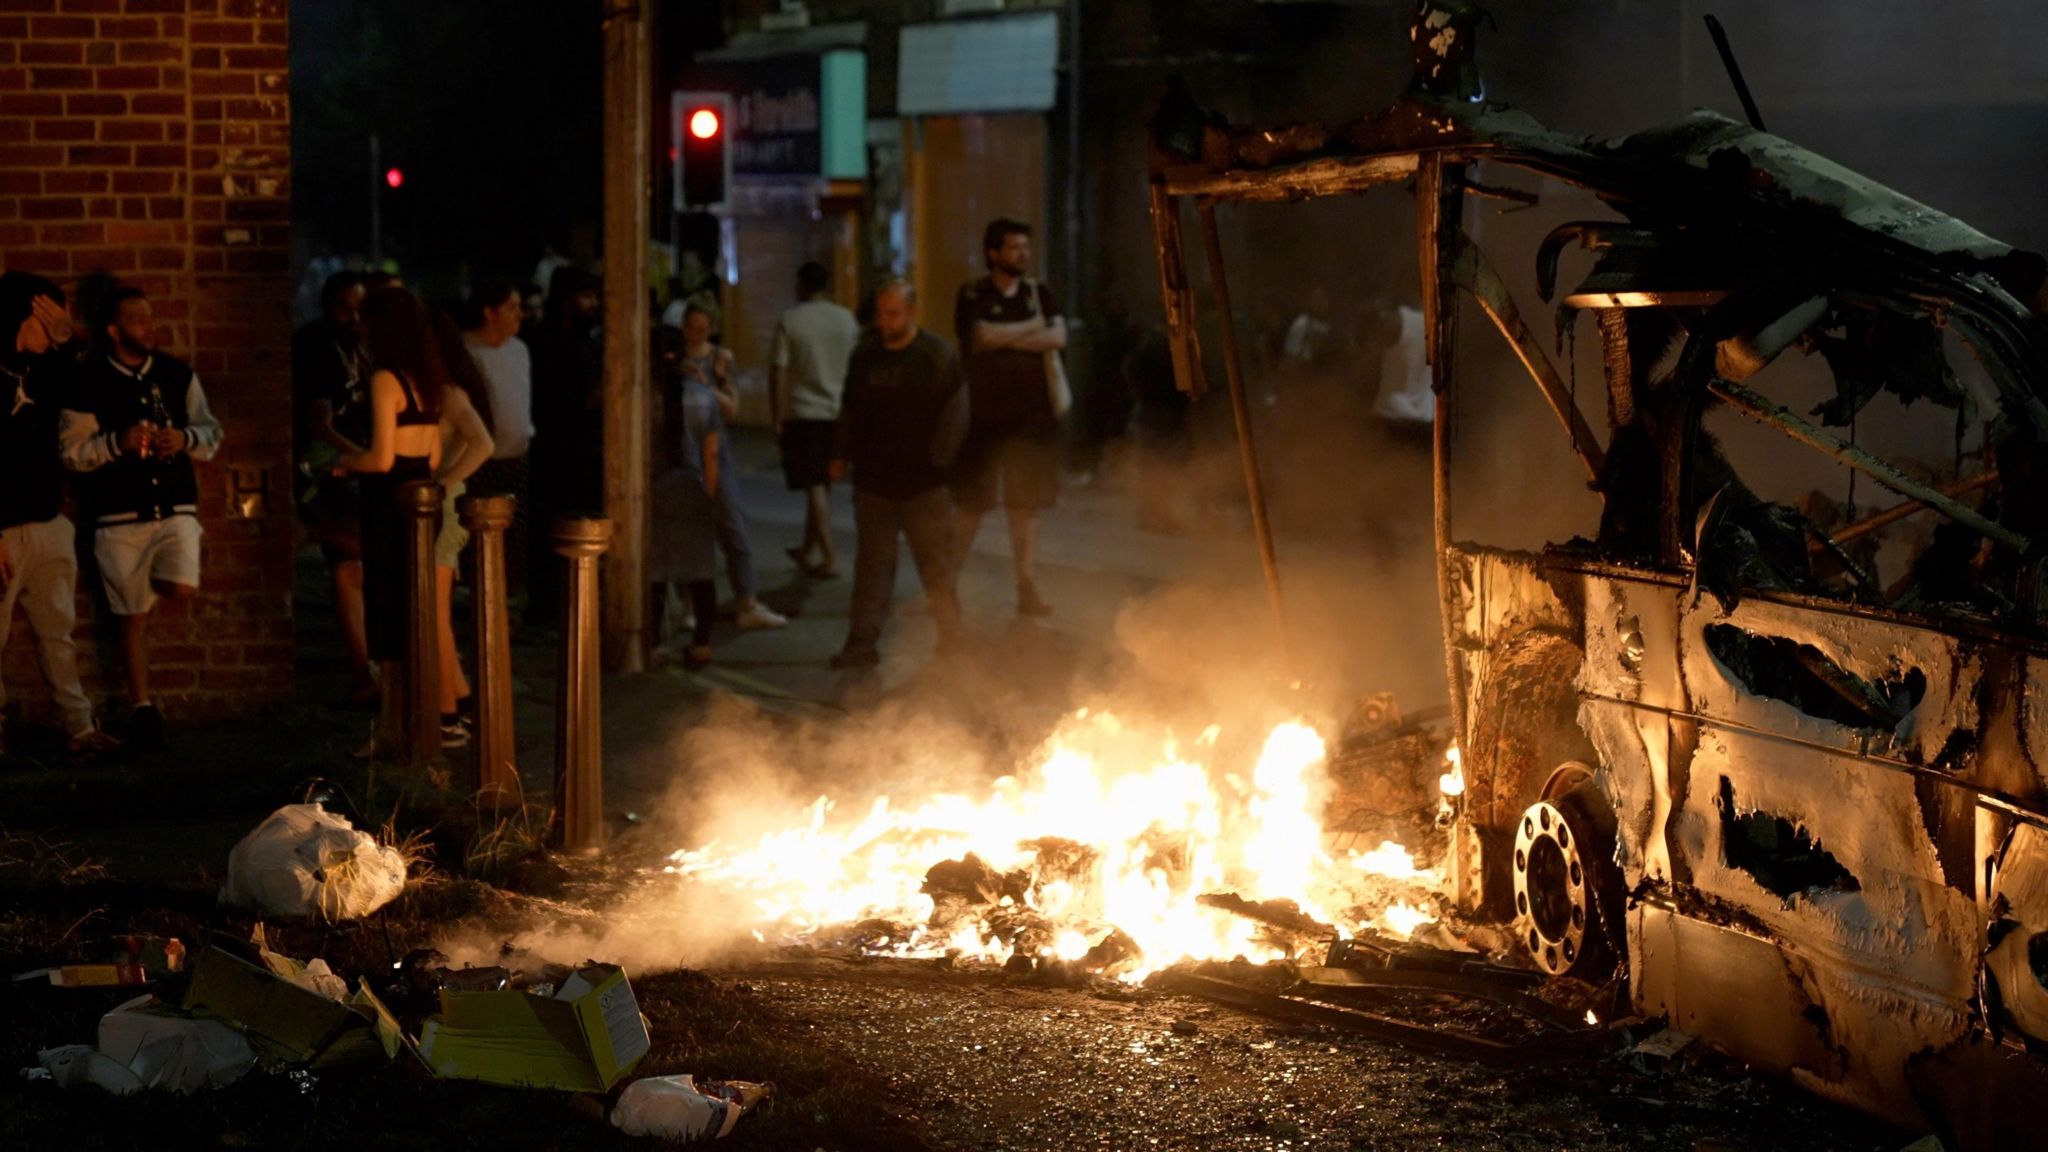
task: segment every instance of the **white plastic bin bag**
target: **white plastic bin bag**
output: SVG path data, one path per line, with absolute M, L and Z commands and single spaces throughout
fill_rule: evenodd
M 284 916 L 320 915 L 332 921 L 366 916 L 398 896 L 405 885 L 406 865 L 402 855 L 315 803 L 281 807 L 250 833 L 230 853 L 227 880 L 219 896 L 224 903 Z

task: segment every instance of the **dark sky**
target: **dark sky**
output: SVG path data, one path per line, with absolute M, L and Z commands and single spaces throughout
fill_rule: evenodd
M 369 133 L 380 135 L 384 165 L 403 169 L 405 186 L 384 193 L 385 248 L 415 277 L 446 280 L 461 261 L 482 273 L 527 274 L 546 241 L 567 249 L 580 222 L 594 234 L 601 189 L 599 5 L 593 0 L 511 5 L 476 0 L 291 0 L 294 216 L 301 257 L 366 252 L 369 238 Z

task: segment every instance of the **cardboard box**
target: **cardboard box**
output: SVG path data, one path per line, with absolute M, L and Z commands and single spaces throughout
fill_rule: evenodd
M 364 984 L 347 1003 L 335 1001 L 291 982 L 273 968 L 296 963 L 256 946 L 220 939 L 201 953 L 193 968 L 183 1008 L 217 1017 L 242 1030 L 263 1061 L 323 1068 L 381 1055 L 393 1057 L 401 1044 L 397 1022 Z
M 594 964 L 578 969 L 552 998 L 521 991 L 466 992 L 443 989 L 440 1014 L 426 1020 L 418 1050 L 438 1076 L 602 1094 L 628 1074 L 647 1053 L 651 1042 L 624 971 L 614 965 Z

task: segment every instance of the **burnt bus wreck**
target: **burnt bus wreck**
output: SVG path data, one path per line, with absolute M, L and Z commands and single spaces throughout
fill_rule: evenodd
M 1174 89 L 1155 117 L 1151 196 L 1163 296 L 1180 388 L 1207 390 L 1202 339 L 1215 336 L 1233 402 L 1262 555 L 1279 596 L 1232 325 L 1200 332 L 1184 231 L 1194 217 L 1218 316 L 1231 316 L 1216 215 L 1223 205 L 1350 196 L 1383 186 L 1412 191 L 1435 416 L 1435 540 L 1446 671 L 1467 783 L 1449 860 L 1455 899 L 1470 916 L 1503 922 L 1535 968 L 1599 980 L 1624 972 L 1631 1006 L 1834 1098 L 1907 1124 L 1934 1124 L 1956 1149 L 2021 1141 L 1998 1100 L 2041 1080 L 2040 1045 L 2048 1043 L 2048 651 L 2041 614 L 2041 541 L 2048 536 L 2048 329 L 2039 313 L 2046 264 L 1763 130 L 1707 111 L 1613 142 L 1565 136 L 1480 96 L 1468 8 L 1425 0 L 1412 35 L 1417 79 L 1391 108 L 1338 127 L 1232 128 Z M 1597 533 L 1527 551 L 1491 546 L 1455 530 L 1454 509 L 1489 493 L 1453 488 L 1453 401 L 1472 384 L 1458 361 L 1460 325 L 1497 335 L 1557 418 L 1554 430 L 1601 501 Z M 1536 201 L 1530 187 L 1596 196 L 1602 214 L 1552 228 L 1525 273 L 1564 331 L 1598 337 L 1602 380 L 1574 388 L 1471 225 L 1477 198 Z M 1759 496 L 1708 425 L 1734 419 L 1779 438 L 1782 454 L 1815 453 L 1893 503 L 1871 516 L 1837 515 Z M 1877 400 L 1896 405 L 1955 448 L 1939 468 L 1860 446 L 1856 418 Z M 1776 381 L 1795 360 L 1833 378 L 1821 404 L 1789 407 Z

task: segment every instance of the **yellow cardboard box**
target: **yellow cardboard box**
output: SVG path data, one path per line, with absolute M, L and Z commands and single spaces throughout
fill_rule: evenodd
M 441 991 L 441 1012 L 424 1023 L 419 1052 L 437 1076 L 601 1094 L 629 1073 L 646 1054 L 651 1041 L 624 971 L 615 965 L 591 964 L 577 970 L 552 998 L 523 991 Z
M 198 956 L 183 1004 L 184 1009 L 218 1017 L 246 1034 L 260 1057 L 269 1062 L 324 1068 L 381 1055 L 388 1059 L 397 1053 L 401 1034 L 397 1022 L 364 983 L 346 1003 L 333 1000 L 291 982 L 288 974 L 300 966 L 260 945 L 220 939 Z

